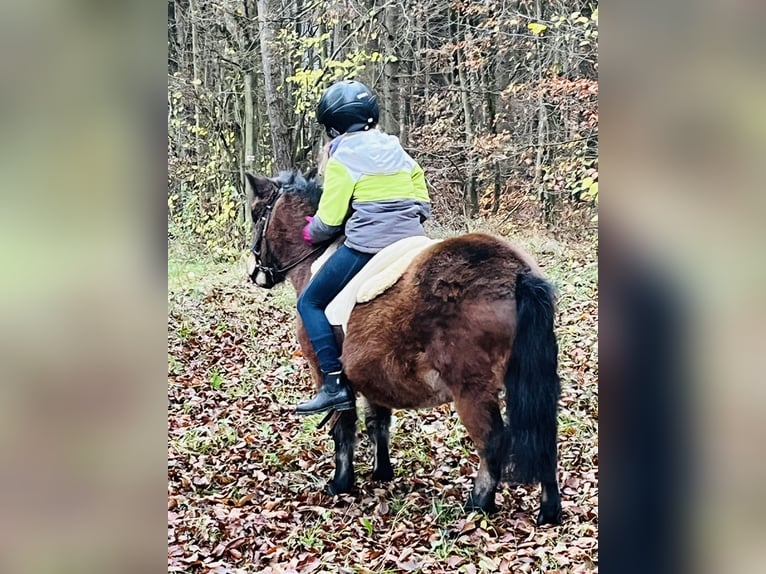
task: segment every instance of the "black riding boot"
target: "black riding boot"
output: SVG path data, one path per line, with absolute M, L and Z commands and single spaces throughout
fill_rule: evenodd
M 311 414 L 328 410 L 349 410 L 354 408 L 354 394 L 348 383 L 343 373 L 340 371 L 333 373 L 323 373 L 323 384 L 316 397 L 309 401 L 299 404 L 296 409 L 298 414 Z

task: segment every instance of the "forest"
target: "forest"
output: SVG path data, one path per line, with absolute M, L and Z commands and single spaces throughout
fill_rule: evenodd
M 598 18 L 598 1 L 579 0 L 168 0 L 167 73 L 168 237 L 168 572 L 574 572 L 598 572 Z M 558 293 L 555 324 L 561 387 L 558 416 L 559 481 L 564 518 L 560 526 L 536 526 L 535 519 L 541 488 L 504 483 L 497 493 L 498 513 L 487 515 L 462 509 L 479 459 L 451 404 L 432 409 L 395 411 L 390 442 L 395 479 L 384 484 L 370 480 L 372 448 L 361 423 L 358 431 L 356 491 L 331 497 L 321 492 L 333 469 L 332 440 L 317 416 L 295 417 L 294 405 L 311 397 L 312 381 L 295 333 L 295 293 L 289 288 L 260 289 L 247 280 L 242 259 L 252 241 L 245 172 L 273 176 L 284 170 L 316 167 L 324 137 L 314 112 L 322 91 L 339 79 L 359 79 L 375 91 L 381 108 L 380 129 L 396 136 L 425 173 L 434 213 L 425 230 L 436 239 L 481 230 L 509 238 L 534 256 Z
M 398 2 L 234 0 L 174 0 L 168 2 L 168 204 L 171 235 L 201 240 L 224 255 L 235 256 L 246 236 L 244 170 L 268 174 L 291 168 L 306 169 L 315 164 L 322 136 L 313 114 L 321 92 L 336 79 L 357 78 L 373 88 L 380 101 L 382 130 L 397 135 L 407 151 L 424 167 L 431 192 L 436 222 L 460 229 L 476 215 L 498 215 L 555 229 L 592 230 L 598 198 L 598 3 L 573 0 L 541 1 L 406 1 Z

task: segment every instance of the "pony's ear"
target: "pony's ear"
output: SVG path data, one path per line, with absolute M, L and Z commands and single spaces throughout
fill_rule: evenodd
M 253 199 L 262 199 L 268 196 L 273 189 L 274 183 L 268 178 L 261 175 L 254 175 L 246 171 L 245 175 L 253 194 Z

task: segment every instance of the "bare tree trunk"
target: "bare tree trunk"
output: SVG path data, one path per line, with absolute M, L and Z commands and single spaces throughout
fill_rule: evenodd
M 191 24 L 192 44 L 192 66 L 194 79 L 199 79 L 198 47 L 198 36 L 196 20 L 199 14 L 196 6 L 196 0 L 189 0 L 189 16 Z
M 465 131 L 465 139 L 467 159 L 467 180 L 465 192 L 466 201 L 471 215 L 475 215 L 478 211 L 478 199 L 476 189 L 476 177 L 473 163 L 470 158 L 474 137 L 473 112 L 470 97 L 470 87 L 468 78 L 465 70 L 464 57 L 461 49 L 457 49 L 457 60 L 458 76 L 460 85 L 461 101 L 464 113 Z M 457 27 L 457 38 L 460 39 L 460 16 L 458 13 Z
M 547 130 L 547 114 L 545 102 L 541 95 L 538 100 L 538 118 L 537 143 L 535 167 L 533 185 L 534 188 L 538 189 L 540 200 L 545 202 L 545 191 L 542 176 L 542 168 L 545 146 L 545 138 Z
M 424 38 L 428 35 L 429 31 L 428 26 L 428 17 L 422 23 L 422 33 L 418 34 L 416 46 L 417 46 L 417 52 L 415 56 L 416 68 L 417 77 L 422 77 L 425 83 L 424 88 L 423 98 L 424 107 L 427 107 L 430 96 L 430 65 L 424 74 L 423 71 L 422 61 L 424 48 L 423 43 Z
M 185 53 L 186 42 L 185 19 L 186 17 L 178 0 L 173 0 L 173 22 L 175 29 L 175 50 L 172 51 L 176 59 L 176 70 L 184 72 L 186 70 Z
M 425 33 L 425 25 L 418 14 L 416 18 L 416 23 L 415 42 L 412 65 L 410 67 L 410 72 L 414 72 L 414 79 L 410 85 L 410 96 L 414 96 L 417 89 L 417 81 L 419 80 L 424 83 L 423 92 L 424 97 L 423 102 L 424 106 L 428 101 L 428 77 L 423 71 L 422 53 L 423 45 L 423 37 Z M 419 123 L 419 118 L 416 111 L 418 109 L 417 102 L 411 102 L 410 109 L 409 120 L 410 126 Z
M 253 129 L 254 113 L 252 86 L 252 72 L 249 71 L 244 74 L 244 161 L 246 169 L 252 170 L 255 162 Z
M 400 141 L 403 146 L 407 145 L 408 132 L 407 113 L 408 108 L 407 101 L 407 89 L 403 82 L 400 81 L 399 92 L 399 137 Z
M 541 206 L 543 219 L 544 223 L 549 223 L 550 219 L 552 204 L 550 203 L 552 199 L 545 188 L 545 183 L 543 177 L 543 163 L 546 144 L 546 136 L 548 129 L 548 124 L 546 104 L 541 93 L 538 99 L 538 115 L 537 144 L 535 166 L 533 184 L 533 189 L 537 189 Z M 535 42 L 535 48 L 537 55 L 538 81 L 542 81 L 542 70 L 543 66 L 542 55 L 541 40 L 539 35 Z M 536 0 L 536 15 L 537 21 L 542 21 L 542 11 L 541 0 Z
M 273 34 L 270 23 L 266 20 L 269 13 L 267 0 L 257 0 L 258 21 L 262 66 L 264 74 L 264 92 L 272 142 L 275 165 L 278 170 L 286 170 L 292 168 L 291 148 L 284 113 L 279 104 L 280 100 L 277 90 L 279 72 L 272 64 L 274 60 L 271 44 Z
M 499 210 L 502 185 L 501 184 L 501 176 L 500 161 L 497 159 L 495 159 L 494 164 L 494 175 L 493 190 L 494 196 L 493 200 L 492 213 L 497 214 Z
M 196 22 L 198 15 L 196 0 L 189 0 L 189 13 L 191 25 L 192 43 L 192 60 L 193 78 L 194 82 L 201 80 L 199 72 L 198 36 Z M 197 159 L 197 163 L 199 166 L 200 154 L 199 130 L 200 128 L 200 113 L 199 106 L 195 97 L 194 110 L 195 126 L 194 147 Z M 196 83 L 194 86 L 196 92 Z
M 387 133 L 395 133 L 396 129 L 396 119 L 394 101 L 395 66 L 393 62 L 387 61 L 384 65 L 383 102 L 382 110 L 383 114 L 382 122 L 384 129 Z M 385 57 L 396 55 L 393 44 L 393 35 L 396 31 L 396 21 L 394 11 L 395 7 L 389 7 L 384 10 L 384 33 Z
M 255 164 L 253 124 L 254 120 L 254 112 L 252 88 L 252 72 L 248 71 L 244 75 L 244 162 L 245 170 L 252 172 Z M 249 208 L 245 210 L 245 220 L 249 225 L 251 222 L 251 213 Z M 243 186 L 248 185 L 243 181 Z
M 464 115 L 465 137 L 467 145 L 471 145 L 474 137 L 473 118 L 473 113 L 470 98 L 469 89 L 470 89 L 464 66 L 462 54 L 458 50 L 458 72 L 461 94 L 461 101 Z

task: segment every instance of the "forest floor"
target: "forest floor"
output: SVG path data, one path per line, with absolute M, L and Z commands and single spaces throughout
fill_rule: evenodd
M 370 481 L 372 451 L 360 421 L 356 457 L 356 489 L 352 494 L 331 497 L 321 492 L 333 471 L 333 445 L 326 428 L 316 429 L 322 415 L 300 418 L 293 413 L 295 403 L 312 397 L 312 385 L 295 336 L 295 295 L 287 285 L 266 291 L 245 282 L 239 265 L 216 263 L 176 244 L 170 246 L 168 272 L 168 572 L 530 572 L 598 572 L 598 458 L 597 269 L 595 240 L 563 242 L 537 236 L 515 239 L 535 256 L 559 290 L 557 330 L 562 391 L 559 415 L 559 477 L 564 517 L 562 526 L 535 526 L 541 488 L 501 484 L 495 501 L 501 510 L 490 516 L 462 510 L 479 460 L 451 404 L 420 411 L 394 411 L 390 448 L 396 478 L 388 484 Z

